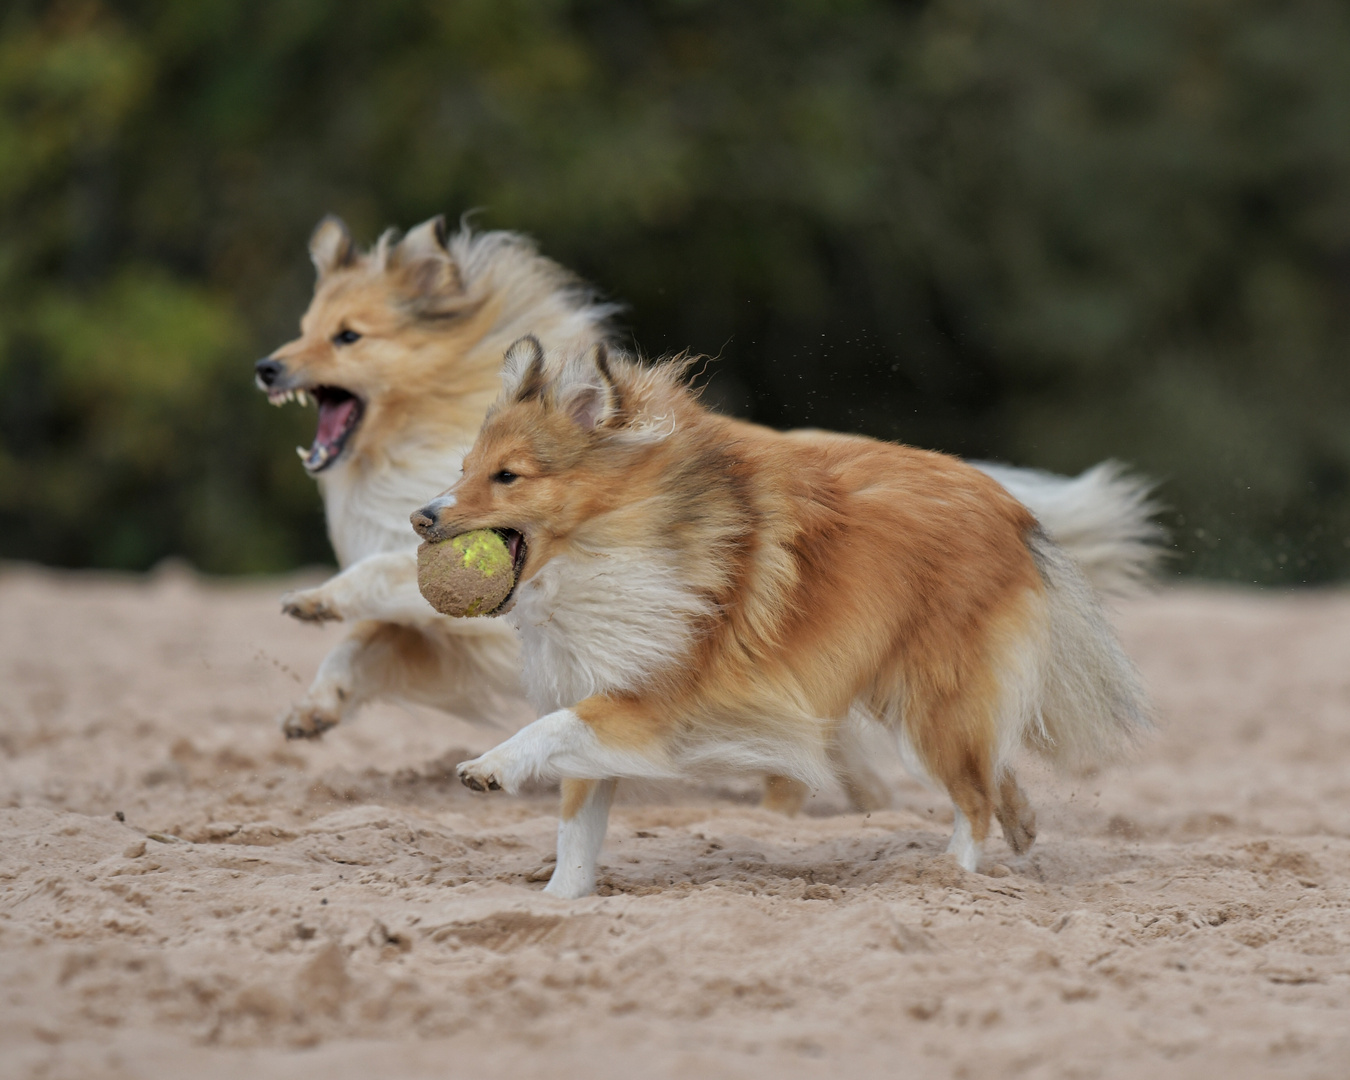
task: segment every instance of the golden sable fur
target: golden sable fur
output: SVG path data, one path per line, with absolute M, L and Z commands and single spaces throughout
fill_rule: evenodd
M 319 424 L 313 446 L 299 454 L 322 490 L 330 535 L 342 572 L 321 586 L 284 596 L 283 610 L 302 621 L 344 620 L 354 625 L 351 634 L 326 657 L 310 690 L 282 721 L 287 737 L 317 737 L 371 699 L 396 696 L 444 708 L 469 717 L 496 718 L 521 707 L 517 644 L 510 628 L 494 620 L 459 621 L 438 616 L 418 593 L 415 537 L 407 529 L 407 513 L 443 486 L 446 473 L 456 471 L 500 385 L 501 358 L 506 346 L 528 331 L 555 347 L 584 348 L 605 339 L 611 308 L 521 236 L 503 232 L 447 234 L 442 217 L 425 222 L 400 238 L 391 229 L 370 252 L 358 251 L 343 223 L 330 217 L 320 222 L 309 245 L 318 276 L 313 299 L 301 322 L 301 336 L 256 364 L 257 382 L 275 404 L 297 399 L 319 405 Z
M 441 217 L 422 223 L 400 239 L 391 229 L 370 251 L 359 251 L 342 222 L 326 217 L 314 232 L 309 249 L 318 274 L 314 293 L 297 338 L 257 364 L 258 383 L 275 404 L 297 399 L 320 406 L 315 444 L 300 453 L 324 497 L 329 533 L 343 571 L 321 586 L 283 597 L 285 611 L 301 620 L 345 620 L 352 631 L 324 660 L 308 693 L 282 720 L 287 736 L 315 738 L 374 698 L 398 696 L 466 715 L 496 718 L 523 708 L 517 642 L 509 627 L 495 620 L 458 621 L 437 616 L 416 589 L 416 539 L 407 527 L 407 516 L 454 475 L 499 388 L 503 352 L 519 336 L 532 332 L 546 348 L 579 353 L 607 339 L 610 307 L 521 236 L 500 232 L 447 234 Z M 1146 485 L 1107 463 L 1073 479 L 999 466 L 981 465 L 1035 512 L 1048 533 L 1066 546 L 1097 585 L 1112 589 L 1146 574 L 1158 551 Z M 834 767 L 856 807 L 882 806 L 889 794 L 866 763 L 866 748 L 855 738 L 841 737 L 831 748 Z M 791 812 L 808 790 L 800 782 L 781 776 L 769 785 L 766 804 Z
M 484 527 L 502 531 L 516 555 L 518 585 L 499 610 L 521 631 L 527 685 L 548 714 L 458 771 L 469 787 L 514 790 L 532 777 L 564 781 L 558 860 L 548 891 L 570 897 L 589 893 L 615 779 L 701 775 L 710 769 L 759 769 L 818 784 L 833 774 L 830 750 L 840 726 L 861 721 L 889 729 L 919 773 L 951 795 L 958 821 L 950 850 L 972 871 L 994 816 L 1015 852 L 1034 839 L 1034 818 L 1009 765 L 1018 747 L 1029 745 L 1060 761 L 1110 758 L 1149 725 L 1138 681 L 1081 572 L 1022 505 L 986 474 L 949 456 L 852 436 L 786 435 L 709 413 L 683 384 L 678 366 L 642 367 L 597 348 L 581 357 L 548 360 L 536 339 L 525 339 L 507 354 L 502 396 L 489 412 L 457 484 L 413 515 L 414 528 L 429 541 Z

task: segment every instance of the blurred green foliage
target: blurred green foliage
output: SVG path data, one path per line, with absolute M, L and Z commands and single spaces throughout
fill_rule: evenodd
M 481 206 L 480 226 L 519 228 L 629 306 L 632 335 L 650 354 L 687 347 L 719 355 L 709 393 L 729 407 L 771 423 L 830 426 L 1070 472 L 1112 455 L 1164 478 L 1184 572 L 1267 582 L 1319 581 L 1350 576 L 1350 8 L 1337 0 L 989 0 L 753 2 L 593 0 L 136 0 L 42 3 L 11 0 L 0 17 L 0 554 L 66 564 L 140 568 L 175 552 L 212 571 L 257 571 L 328 558 L 316 496 L 289 448 L 309 439 L 313 413 L 268 409 L 250 386 L 251 361 L 290 336 L 310 290 L 305 238 L 322 212 L 338 211 L 369 241 L 383 226 Z

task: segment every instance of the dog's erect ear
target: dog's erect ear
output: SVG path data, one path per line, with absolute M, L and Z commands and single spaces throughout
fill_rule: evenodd
M 554 392 L 559 408 L 584 430 L 594 430 L 613 418 L 620 410 L 620 396 L 610 368 L 608 350 L 601 342 L 584 354 L 567 362 L 557 377 Z
M 542 346 L 537 338 L 528 334 L 515 342 L 505 352 L 502 372 L 503 394 L 512 400 L 521 401 L 539 397 L 543 391 L 545 358 Z
M 318 275 L 321 279 L 335 270 L 349 265 L 354 261 L 356 252 L 351 235 L 345 224 L 336 215 L 327 215 L 319 223 L 312 234 L 309 244 L 309 251 Z
M 398 244 L 399 256 L 404 261 L 413 261 L 420 258 L 433 257 L 443 257 L 448 254 L 447 241 L 447 229 L 444 215 L 438 215 L 410 229 Z
M 404 278 L 407 290 L 415 299 L 414 306 L 422 315 L 450 314 L 443 307 L 443 301 L 451 297 L 458 297 L 463 289 L 458 267 L 448 249 L 445 216 L 438 215 L 411 229 L 389 252 L 388 267 L 399 270 Z

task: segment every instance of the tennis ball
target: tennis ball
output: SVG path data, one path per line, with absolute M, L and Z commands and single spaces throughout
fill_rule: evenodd
M 488 530 L 475 530 L 436 543 L 424 542 L 418 548 L 418 585 L 423 597 L 439 612 L 448 616 L 469 617 L 491 614 L 503 603 L 514 585 L 513 563 L 507 544 L 498 533 Z

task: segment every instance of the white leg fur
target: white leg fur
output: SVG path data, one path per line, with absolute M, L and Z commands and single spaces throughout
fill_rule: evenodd
M 602 744 L 589 726 L 572 709 L 560 709 L 539 719 L 480 757 L 460 764 L 457 769 L 461 778 L 469 787 L 517 792 L 523 783 L 531 779 L 553 780 L 565 777 L 581 779 L 638 778 L 674 778 L 680 774 L 667 763 L 635 752 L 615 750 Z
M 497 720 L 519 712 L 514 702 L 518 689 L 518 647 L 512 630 L 498 619 L 454 620 L 446 618 L 413 627 L 382 621 L 360 621 L 324 659 L 307 694 L 284 718 L 281 725 L 288 738 L 312 738 L 345 721 L 368 700 L 385 697 L 447 709 L 468 720 Z M 480 623 L 472 634 L 462 633 L 456 623 Z
M 865 813 L 886 808 L 892 804 L 890 786 L 871 766 L 873 749 L 870 741 L 885 739 L 890 735 L 859 710 L 851 714 L 847 721 L 837 729 L 828 751 L 842 785 L 854 810 Z
M 288 593 L 282 597 L 283 612 L 303 621 L 374 620 L 415 625 L 441 618 L 420 594 L 417 582 L 417 557 L 415 552 L 405 551 L 372 555 L 358 561 L 320 586 Z
M 347 713 L 361 703 L 355 677 L 358 656 L 365 645 L 365 635 L 354 634 L 349 636 L 325 656 L 307 693 L 281 720 L 282 731 L 288 739 L 315 738 L 344 719 Z
M 980 846 L 974 842 L 970 822 L 959 808 L 954 808 L 955 815 L 954 830 L 946 852 L 953 855 L 966 872 L 975 872 L 982 852 Z
M 598 858 L 607 828 L 608 818 L 617 783 L 614 779 L 597 781 L 583 805 L 572 818 L 559 820 L 556 867 L 544 892 L 565 899 L 576 899 L 590 894 L 595 889 Z

